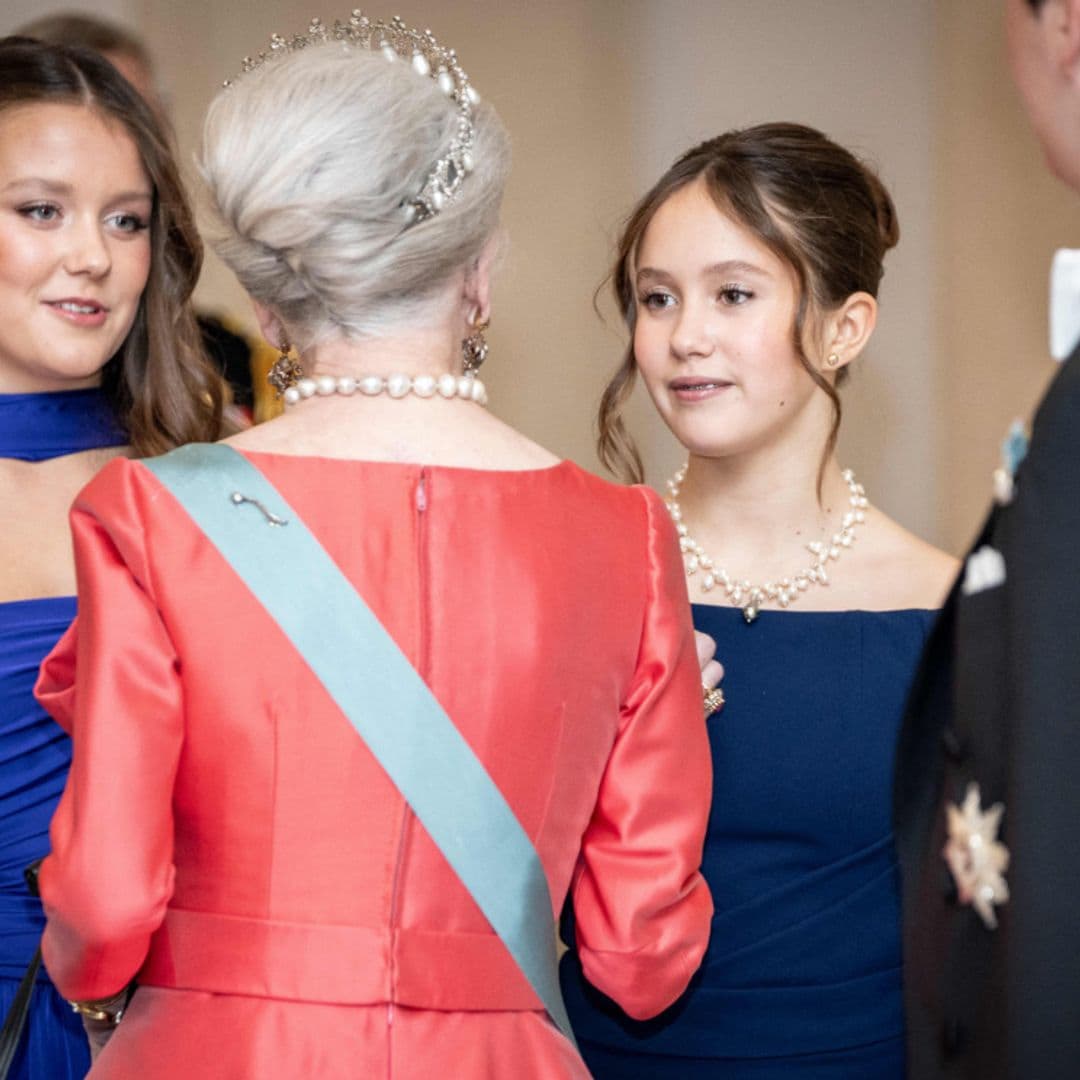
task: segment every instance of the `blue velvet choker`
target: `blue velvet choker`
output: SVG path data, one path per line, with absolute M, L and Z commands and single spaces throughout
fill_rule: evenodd
M 76 390 L 41 393 L 0 394 L 0 456 L 27 461 L 39 461 L 92 449 L 125 445 L 129 439 L 119 424 L 108 401 L 100 387 Z

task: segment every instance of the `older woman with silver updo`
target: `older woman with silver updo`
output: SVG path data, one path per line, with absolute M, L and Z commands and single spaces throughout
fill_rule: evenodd
M 80 581 L 79 620 L 42 669 L 39 697 L 74 734 L 74 764 L 40 880 L 48 912 L 43 955 L 59 989 L 115 1028 L 91 1075 L 123 1078 L 584 1077 L 554 976 L 554 914 L 572 893 L 582 965 L 589 978 L 634 1017 L 653 1016 L 680 995 L 706 947 L 712 903 L 698 872 L 711 785 L 699 674 L 674 529 L 657 497 L 643 488 L 616 488 L 553 456 L 490 414 L 475 370 L 484 357 L 499 207 L 508 165 L 507 136 L 449 51 L 426 32 L 354 18 L 274 45 L 214 101 L 206 124 L 203 169 L 219 219 L 217 248 L 254 300 L 264 332 L 283 351 L 272 375 L 288 406 L 283 417 L 229 439 L 144 462 L 117 460 L 79 496 L 73 518 Z

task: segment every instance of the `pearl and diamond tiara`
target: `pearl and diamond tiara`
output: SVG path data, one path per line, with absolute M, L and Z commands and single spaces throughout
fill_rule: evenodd
M 418 194 L 403 204 L 409 226 L 435 215 L 457 196 L 466 176 L 473 170 L 474 110 L 480 99 L 457 60 L 455 51 L 441 46 L 429 29 L 419 30 L 409 27 L 397 15 L 388 22 L 370 19 L 355 9 L 346 23 L 336 20 L 331 28 L 315 17 L 311 20 L 306 34 L 284 37 L 276 33 L 271 36 L 269 49 L 242 61 L 241 76 L 285 55 L 308 47 L 338 43 L 347 48 L 359 48 L 380 52 L 390 62 L 407 61 L 419 76 L 432 78 L 444 94 L 455 103 L 457 111 L 457 127 L 447 151 L 428 172 Z

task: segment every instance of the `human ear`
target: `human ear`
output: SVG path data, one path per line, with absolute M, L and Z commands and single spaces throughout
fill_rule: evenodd
M 491 309 L 491 282 L 493 267 L 499 251 L 500 241 L 498 235 L 492 235 L 485 243 L 476 259 L 467 269 L 463 284 L 463 296 L 466 312 L 466 321 L 471 325 L 489 322 Z
M 1056 0 L 1045 6 L 1049 9 L 1040 14 L 1049 20 L 1055 43 L 1058 62 L 1062 71 L 1072 82 L 1080 84 L 1080 0 Z
M 875 327 L 878 309 L 876 299 L 866 292 L 857 292 L 848 297 L 826 320 L 824 368 L 834 372 L 844 368 L 858 357 L 871 336 Z
M 279 318 L 271 309 L 256 301 L 252 301 L 257 322 L 264 337 L 274 348 L 284 350 L 289 344 L 287 332 Z

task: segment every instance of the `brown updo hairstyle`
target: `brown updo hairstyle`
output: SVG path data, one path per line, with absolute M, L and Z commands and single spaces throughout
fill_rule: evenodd
M 167 136 L 155 114 L 115 68 L 95 52 L 81 48 L 49 45 L 23 37 L 0 38 L 0 109 L 39 103 L 70 104 L 95 109 L 108 123 L 121 126 L 133 141 L 154 190 L 150 224 L 150 270 L 132 327 L 120 348 L 102 370 L 102 387 L 137 456 L 152 456 L 191 441 L 212 441 L 221 436 L 224 384 L 206 359 L 190 299 L 201 269 L 202 245 Z
M 701 178 L 719 210 L 750 231 L 793 270 L 797 283 L 797 307 L 792 329 L 794 348 L 805 370 L 833 404 L 833 422 L 822 456 L 822 470 L 835 446 L 842 412 L 839 394 L 806 355 L 807 318 L 834 310 L 856 291 L 877 297 L 885 252 L 897 243 L 899 232 L 894 204 L 875 172 L 853 155 L 813 128 L 791 123 L 770 123 L 725 133 L 701 144 L 681 156 L 637 205 L 622 228 L 611 278 L 618 306 L 631 336 L 623 361 L 603 393 L 598 418 L 600 459 L 608 469 L 628 482 L 643 482 L 642 461 L 620 413 L 633 388 L 637 370 L 632 344 L 636 318 L 635 260 L 643 237 L 658 208 L 674 193 Z M 838 385 L 847 375 L 843 368 L 835 378 Z

